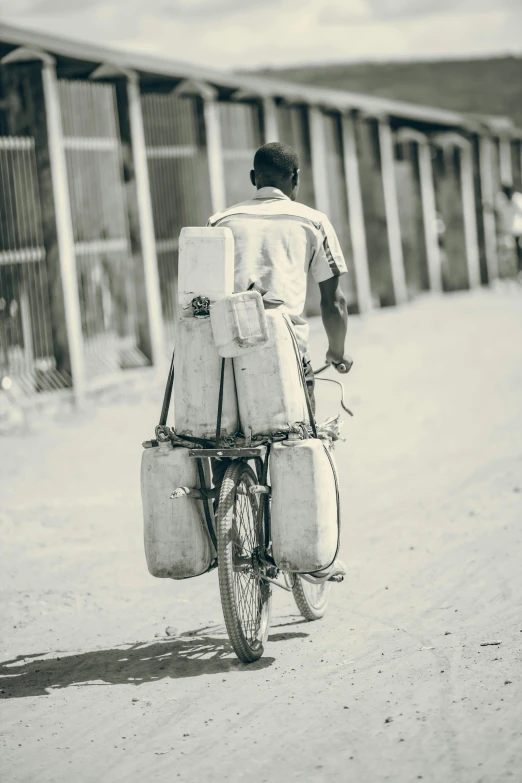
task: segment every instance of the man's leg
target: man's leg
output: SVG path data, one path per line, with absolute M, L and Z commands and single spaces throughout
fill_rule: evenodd
M 313 413 L 315 414 L 315 378 L 311 362 L 307 355 L 303 359 L 303 365 L 304 373 L 308 395 L 310 400 Z
M 212 477 L 214 486 L 218 491 L 218 495 L 214 500 L 214 510 L 218 509 L 217 508 L 221 486 L 225 473 L 232 461 L 228 458 L 216 459 L 212 458 L 211 461 Z

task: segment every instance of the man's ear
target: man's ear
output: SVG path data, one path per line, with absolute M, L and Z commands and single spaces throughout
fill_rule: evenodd
M 299 169 L 295 169 L 292 176 L 292 186 L 296 188 L 299 184 L 300 176 L 300 171 Z
M 251 184 L 255 187 L 256 185 L 256 181 L 255 172 L 256 171 L 252 170 L 250 172 L 250 178 Z

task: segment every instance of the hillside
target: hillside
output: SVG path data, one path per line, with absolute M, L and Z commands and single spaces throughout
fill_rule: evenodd
M 507 56 L 485 59 L 408 62 L 357 63 L 299 66 L 282 69 L 264 69 L 258 73 L 301 83 L 342 89 L 456 110 L 510 116 L 522 129 L 522 57 Z

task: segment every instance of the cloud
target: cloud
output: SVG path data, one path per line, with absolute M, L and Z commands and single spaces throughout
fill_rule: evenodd
M 520 37 L 522 6 L 518 0 L 498 0 L 492 10 L 490 0 L 448 0 L 374 0 L 0 0 L 0 10 L 9 6 L 8 20 L 57 35 L 76 37 L 93 42 L 218 68 L 249 68 L 307 63 L 483 55 L 507 51 L 520 52 L 522 48 Z M 58 10 L 65 1 L 67 12 Z
M 318 16 L 318 20 L 321 24 L 334 25 L 341 24 L 354 25 L 389 22 L 401 22 L 445 15 L 449 17 L 459 17 L 463 14 L 478 14 L 483 13 L 516 10 L 520 8 L 520 0 L 498 0 L 494 2 L 490 0 L 426 0 L 364 0 L 364 10 L 360 8 L 361 3 L 347 3 L 342 0 L 326 0 Z

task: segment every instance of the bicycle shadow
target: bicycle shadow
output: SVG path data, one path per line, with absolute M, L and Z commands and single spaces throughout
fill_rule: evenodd
M 269 667 L 276 659 L 272 657 L 263 657 L 257 662 L 246 665 L 237 660 L 228 640 L 193 631 L 177 637 L 125 645 L 111 649 L 95 650 L 71 655 L 57 651 L 20 656 L 0 663 L 0 699 L 9 699 L 47 695 L 52 691 L 73 686 L 91 686 L 129 684 L 137 685 L 163 679 L 175 679 L 227 673 L 233 671 L 240 672 L 255 671 Z

